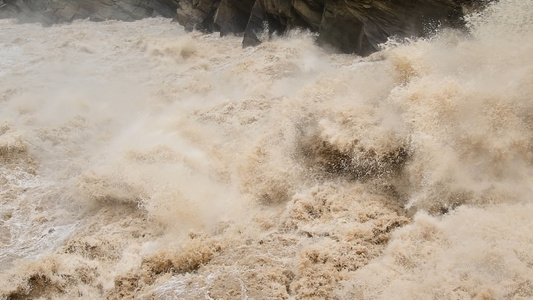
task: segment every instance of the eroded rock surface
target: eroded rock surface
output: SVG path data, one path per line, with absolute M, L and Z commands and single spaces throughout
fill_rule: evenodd
M 211 32 L 219 32 L 223 35 L 232 34 L 243 34 L 243 47 L 259 45 L 263 39 L 275 33 L 281 34 L 290 29 L 301 28 L 318 33 L 318 41 L 321 45 L 346 53 L 366 55 L 379 50 L 379 45 L 391 37 L 402 38 L 427 35 L 440 26 L 461 27 L 464 12 L 487 1 L 479 0 L 292 0 L 102 0 L 61 0 L 57 1 L 17 0 L 0 0 L 0 18 L 17 18 L 23 22 L 40 22 L 47 25 L 72 21 L 76 19 L 89 19 L 94 21 L 115 20 L 132 21 L 148 17 L 161 16 L 175 19 L 188 30 L 199 30 Z
M 484 1 L 474 0 L 396 0 L 392 1 L 378 0 L 351 0 L 347 1 L 331 0 L 293 0 L 289 1 L 273 0 L 179 0 L 178 15 L 183 16 L 177 20 L 188 29 L 205 29 L 219 31 L 224 35 L 231 33 L 244 35 L 243 46 L 254 46 L 260 43 L 262 34 L 266 31 L 270 35 L 274 33 L 281 33 L 294 28 L 304 28 L 319 34 L 318 43 L 341 52 L 365 55 L 379 50 L 379 45 L 392 36 L 402 38 L 427 35 L 440 26 L 461 27 L 464 13 Z

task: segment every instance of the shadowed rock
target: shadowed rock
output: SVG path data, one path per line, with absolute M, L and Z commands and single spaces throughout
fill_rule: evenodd
M 98 0 L 0 0 L 0 18 L 17 18 L 23 22 L 40 22 L 44 24 L 67 22 L 77 19 L 89 19 L 95 21 L 101 21 L 109 19 L 131 21 L 148 17 L 159 16 L 174 18 L 188 30 L 218 31 L 223 35 L 232 34 L 243 35 L 243 47 L 260 44 L 262 34 L 267 33 L 269 37 L 274 33 L 281 34 L 293 28 L 304 28 L 318 33 L 318 43 L 341 52 L 367 55 L 379 49 L 379 45 L 391 37 L 402 38 L 424 36 L 441 26 L 461 27 L 464 12 L 474 7 L 482 5 L 492 0 Z
M 178 22 L 188 31 L 194 30 L 219 31 L 219 28 L 214 23 L 215 13 L 217 12 L 220 0 L 201 0 L 199 1 L 178 1 L 177 18 Z
M 462 25 L 462 6 L 458 0 L 443 1 L 419 0 L 374 1 L 370 0 L 351 1 L 328 0 L 326 3 L 320 29 L 319 43 L 330 45 L 344 52 L 353 52 L 364 55 L 371 53 L 379 49 L 379 44 L 384 42 L 391 36 L 402 38 L 409 37 L 423 36 L 440 26 L 446 26 L 457 27 Z
M 288 1 L 276 0 L 210 0 L 214 7 L 218 4 L 211 30 L 220 31 L 223 36 L 230 33 L 237 34 L 244 34 L 243 46 L 253 46 L 259 44 L 262 33 L 268 33 L 268 37 L 275 33 L 281 33 L 297 27 L 307 29 L 319 33 L 318 40 L 319 44 L 347 53 L 356 53 L 362 55 L 367 55 L 380 49 L 378 45 L 384 42 L 390 37 L 402 38 L 423 36 L 432 33 L 437 27 L 461 27 L 463 23 L 462 18 L 465 11 L 488 2 L 481 0 L 292 0 Z M 197 24 L 203 24 L 195 28 L 208 28 L 205 24 L 211 22 L 207 19 L 208 13 L 192 13 Z M 180 2 L 190 6 L 197 2 L 193 0 L 180 0 Z M 191 27 L 187 22 L 186 27 Z
M 251 12 L 249 20 L 244 33 L 243 46 L 254 46 L 260 43 L 258 36 L 263 31 L 268 30 L 269 36 L 275 32 L 281 34 L 288 28 L 288 23 L 292 21 L 291 8 L 291 1 L 275 0 L 256 0 Z

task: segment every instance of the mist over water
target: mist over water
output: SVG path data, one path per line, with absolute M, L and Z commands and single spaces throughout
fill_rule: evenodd
M 381 51 L 366 58 L 328 53 L 314 45 L 312 33 L 296 32 L 242 50 L 240 38 L 186 32 L 168 19 L 148 19 L 132 23 L 83 21 L 49 27 L 0 19 L 0 294 L 0 298 L 109 299 L 376 299 L 528 299 L 533 297 L 533 129 L 533 1 L 503 0 L 467 18 L 469 33 L 445 30 L 428 39 L 386 43 Z

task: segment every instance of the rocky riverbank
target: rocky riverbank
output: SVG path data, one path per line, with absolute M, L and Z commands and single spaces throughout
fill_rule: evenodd
M 318 33 L 318 42 L 322 45 L 347 53 L 365 55 L 379 50 L 379 45 L 392 36 L 402 38 L 427 35 L 440 26 L 462 27 L 464 13 L 489 0 L 349 0 L 345 1 L 333 0 L 160 0 L 53 0 L 42 1 L 34 0 L 2 0 L 0 4 L 0 17 L 7 18 L 15 17 L 24 22 L 37 21 L 47 25 L 72 21 L 78 19 L 89 19 L 94 21 L 115 20 L 132 21 L 148 17 L 161 16 L 175 19 L 188 30 L 219 31 L 222 35 L 231 34 L 243 34 L 243 46 L 253 46 L 261 43 L 261 34 L 267 30 L 269 34 L 282 33 L 293 28 L 302 28 Z

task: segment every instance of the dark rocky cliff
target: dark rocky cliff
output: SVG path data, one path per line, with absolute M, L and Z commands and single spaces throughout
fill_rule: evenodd
M 296 27 L 308 29 L 319 34 L 318 41 L 323 45 L 328 45 L 342 52 L 365 55 L 378 50 L 378 45 L 392 36 L 402 37 L 422 36 L 440 26 L 462 27 L 463 12 L 488 1 L 486 0 L 179 0 L 178 21 L 188 29 L 219 31 L 223 34 L 234 33 L 243 35 L 243 46 L 251 46 L 259 43 L 258 33 L 266 29 L 271 33 L 281 33 Z
M 438 26 L 461 27 L 464 11 L 480 5 L 491 0 L 0 0 L 0 17 L 18 17 L 22 22 L 37 21 L 46 24 L 68 22 L 77 19 L 88 19 L 98 21 L 110 19 L 132 21 L 147 17 L 160 16 L 174 18 L 188 30 L 219 31 L 222 35 L 231 34 L 243 34 L 243 46 L 252 46 L 260 43 L 259 34 L 267 29 L 269 33 L 282 33 L 293 28 L 304 28 L 318 33 L 318 42 L 342 52 L 366 55 L 378 50 L 378 45 L 392 36 L 401 37 L 423 36 Z
M 148 17 L 161 16 L 172 18 L 176 18 L 176 11 L 178 7 L 178 0 L 0 0 L 0 18 L 17 18 L 22 22 L 40 22 L 46 25 L 68 22 L 78 19 L 88 19 L 95 21 L 115 20 L 132 21 Z

